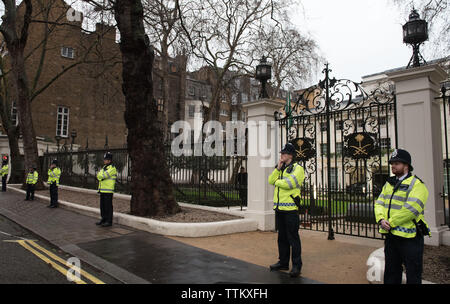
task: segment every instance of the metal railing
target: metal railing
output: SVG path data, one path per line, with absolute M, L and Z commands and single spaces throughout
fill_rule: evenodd
M 240 206 L 241 208 L 247 205 L 247 187 L 246 182 L 239 183 L 238 174 L 241 167 L 247 168 L 247 156 L 174 156 L 170 151 L 170 146 L 166 146 L 167 160 L 174 187 L 175 196 L 177 201 L 209 206 L 222 207 Z M 45 153 L 43 159 L 43 169 L 44 179 L 47 179 L 47 170 L 52 160 L 57 159 L 62 172 L 61 177 L 61 184 L 65 185 L 90 189 L 97 189 L 98 185 L 96 175 L 103 165 L 103 154 L 108 151 L 114 155 L 113 162 L 117 169 L 116 192 L 130 194 L 131 174 L 131 161 L 127 149 L 122 148 L 118 149 L 107 149 L 72 151 L 62 151 L 54 153 Z

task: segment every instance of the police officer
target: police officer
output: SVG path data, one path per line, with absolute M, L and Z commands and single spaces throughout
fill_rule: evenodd
M 8 159 L 5 155 L 2 160 L 2 167 L 0 171 L 1 171 L 2 181 L 2 192 L 6 192 L 7 188 L 7 181 L 9 169 L 8 163 Z
M 95 224 L 103 227 L 107 227 L 112 226 L 113 218 L 113 207 L 112 203 L 114 190 L 115 186 L 115 182 L 117 177 L 117 171 L 115 167 L 112 163 L 113 154 L 107 152 L 104 156 L 104 165 L 102 169 L 98 172 L 97 177 L 99 181 L 99 186 L 98 191 L 100 194 L 100 206 L 101 220 Z
M 299 234 L 299 216 L 298 212 L 300 204 L 300 187 L 304 180 L 304 169 L 293 160 L 296 154 L 295 147 L 289 142 L 282 150 L 278 164 L 268 179 L 270 184 L 275 186 L 274 196 L 273 200 L 274 204 L 276 228 L 278 232 L 278 243 L 279 259 L 278 263 L 270 266 L 270 270 L 289 270 L 289 265 L 290 253 L 292 247 L 292 271 L 289 273 L 291 277 L 299 277 L 302 268 L 301 249 L 301 244 Z
M 36 169 L 36 167 L 32 167 L 31 166 L 30 171 L 27 175 L 26 183 L 27 185 L 26 200 L 25 198 L 26 201 L 30 200 L 34 200 L 35 186 L 38 180 L 38 173 Z
M 389 163 L 394 176 L 389 178 L 384 186 L 380 195 L 375 203 L 375 214 L 377 223 L 380 225 L 380 233 L 386 235 L 384 253 L 385 251 L 385 261 L 384 284 L 401 284 L 402 280 L 402 265 L 405 265 L 406 270 L 407 284 L 421 284 L 422 280 L 424 240 L 424 235 L 430 235 L 428 225 L 425 221 L 424 216 L 424 211 L 428 196 L 428 192 L 427 188 L 420 178 L 412 174 L 413 168 L 411 164 L 411 155 L 406 151 L 401 149 L 397 149 L 392 153 Z
M 51 201 L 49 206 L 47 207 L 52 208 L 57 208 L 58 206 L 58 188 L 60 180 L 61 172 L 60 168 L 56 167 L 58 166 L 58 162 L 55 158 L 55 160 L 53 160 L 50 167 L 48 171 L 48 183 L 50 186 L 50 197 Z

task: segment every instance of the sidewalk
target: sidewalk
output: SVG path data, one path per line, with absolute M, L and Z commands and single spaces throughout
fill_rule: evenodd
M 97 219 L 76 213 L 60 208 L 54 209 L 46 208 L 47 203 L 38 199 L 32 202 L 23 200 L 25 196 L 11 191 L 0 193 L 0 214 L 10 219 L 72 255 L 125 283 L 249 283 L 292 284 L 319 283 L 304 277 L 292 279 L 284 272 L 270 272 L 266 265 L 258 265 L 250 261 L 242 260 L 200 248 L 175 239 L 136 230 L 124 226 L 116 225 L 110 228 L 100 228 L 94 224 Z M 181 239 L 185 241 L 191 239 Z

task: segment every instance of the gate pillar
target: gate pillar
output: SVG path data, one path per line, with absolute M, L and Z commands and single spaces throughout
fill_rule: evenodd
M 414 173 L 424 181 L 429 191 L 429 195 L 425 210 L 425 218 L 431 229 L 432 238 L 425 237 L 425 244 L 439 246 L 442 242 L 442 233 L 448 229 L 445 225 L 443 200 L 441 196 L 444 181 L 442 140 L 440 104 L 435 98 L 439 96 L 440 87 L 439 83 L 448 77 L 440 66 L 436 64 L 387 73 L 390 80 L 395 82 L 397 99 L 398 143 L 398 148 L 403 148 L 410 152 L 414 169 Z
M 277 162 L 279 155 L 279 136 L 278 125 L 275 121 L 274 112 L 283 107 L 283 104 L 269 99 L 262 99 L 241 105 L 247 110 L 248 120 L 248 154 L 247 158 L 248 186 L 248 205 L 245 217 L 258 221 L 258 229 L 264 231 L 275 230 L 275 217 L 273 209 L 273 198 L 274 186 L 268 185 L 268 178 Z

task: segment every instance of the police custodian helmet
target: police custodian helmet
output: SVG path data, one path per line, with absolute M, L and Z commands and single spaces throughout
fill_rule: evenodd
M 111 160 L 112 162 L 113 157 L 112 153 L 108 152 L 107 151 L 104 155 L 104 160 Z
M 409 171 L 413 171 L 413 167 L 411 164 L 411 157 L 410 153 L 405 150 L 399 149 L 395 149 L 391 155 L 389 162 L 390 165 L 393 162 L 401 162 L 409 165 Z
M 287 143 L 284 147 L 280 152 L 280 153 L 285 154 L 290 154 L 294 156 L 296 155 L 296 151 L 294 145 L 291 143 Z

